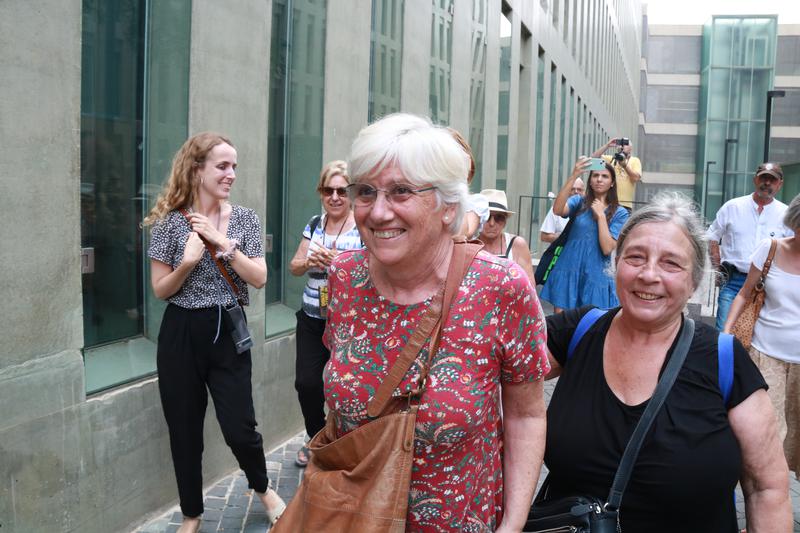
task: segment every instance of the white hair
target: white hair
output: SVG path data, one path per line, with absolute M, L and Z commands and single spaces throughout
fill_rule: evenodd
M 434 125 L 428 118 L 404 113 L 395 113 L 387 116 L 363 128 L 353 142 L 348 165 L 352 182 L 356 183 L 373 177 L 390 167 L 396 167 L 410 183 L 421 187 L 429 184 L 436 187 L 438 209 L 442 203 L 455 206 L 456 212 L 454 219 L 449 225 L 450 233 L 455 234 L 460 227 L 465 211 L 464 206 L 468 194 L 467 179 L 469 168 L 468 155 L 445 127 Z

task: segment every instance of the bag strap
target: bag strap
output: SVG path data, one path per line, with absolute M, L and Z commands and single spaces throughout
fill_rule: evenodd
M 592 308 L 581 318 L 574 332 L 569 344 L 567 354 L 567 362 L 571 359 L 578 344 L 587 331 L 595 324 L 597 320 L 607 312 L 607 310 L 598 308 Z
M 444 287 L 434 297 L 427 311 L 423 316 L 404 348 L 369 402 L 367 412 L 369 417 L 374 418 L 379 417 L 391 398 L 392 394 L 402 380 L 408 370 L 416 359 L 423 344 L 433 331 L 437 324 L 440 326 L 432 339 L 429 355 L 429 362 L 438 348 L 440 336 L 443 311 L 448 312 L 453 299 L 472 261 L 483 246 L 462 241 L 454 244 L 447 275 Z M 424 368 L 418 384 L 422 383 L 427 376 L 429 363 Z
M 645 437 L 671 389 L 686 358 L 694 333 L 694 321 L 687 317 L 684 322 L 676 347 L 667 365 L 645 410 L 636 426 L 624 452 L 614 478 L 605 507 L 613 511 L 619 510 L 624 492 Z
M 505 251 L 505 257 L 509 257 L 509 254 L 512 248 L 514 242 L 518 235 L 514 235 L 509 241 L 509 242 Z
M 760 278 L 758 284 L 757 282 L 756 290 L 763 291 L 766 278 L 769 271 L 775 255 L 778 243 L 777 239 L 772 239 L 769 252 L 761 270 Z
M 720 390 L 722 394 L 725 406 L 727 407 L 731 392 L 733 383 L 734 371 L 733 355 L 734 337 L 732 334 L 720 333 L 718 337 L 718 382 Z
M 225 268 L 220 259 L 216 257 L 216 251 L 211 243 L 206 239 L 198 234 L 203 242 L 212 260 L 216 265 L 223 277 L 234 293 L 234 297 L 238 302 L 239 296 L 239 290 L 232 278 Z M 190 221 L 188 209 L 180 209 L 181 214 L 185 217 L 187 221 Z

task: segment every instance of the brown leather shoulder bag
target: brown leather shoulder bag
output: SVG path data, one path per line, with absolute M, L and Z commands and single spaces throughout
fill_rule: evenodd
M 769 252 L 762 269 L 760 278 L 748 296 L 745 306 L 740 313 L 731 329 L 731 333 L 740 341 L 745 348 L 749 350 L 752 342 L 753 331 L 765 299 L 765 281 L 775 254 L 778 240 L 772 239 L 771 246 Z
M 454 245 L 444 289 L 436 295 L 405 347 L 368 404 L 368 414 L 373 420 L 340 437 L 336 437 L 334 413 L 330 413 L 325 427 L 308 444 L 311 454 L 301 485 L 285 511 L 273 528 L 276 533 L 315 532 L 401 533 L 405 531 L 407 510 L 414 446 L 414 432 L 419 399 L 424 391 L 428 370 L 440 340 L 443 310 L 446 315 L 461 282 L 481 245 L 460 242 Z M 416 389 L 406 396 L 393 398 L 392 394 L 417 357 L 425 341 L 430 336 L 431 340 L 428 360 L 417 383 Z

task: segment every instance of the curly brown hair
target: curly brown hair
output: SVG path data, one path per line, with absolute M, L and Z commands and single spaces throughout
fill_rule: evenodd
M 208 154 L 213 148 L 221 144 L 227 144 L 234 148 L 233 143 L 226 137 L 220 134 L 212 132 L 203 132 L 195 135 L 186 140 L 174 157 L 170 173 L 162 192 L 158 197 L 154 206 L 143 221 L 144 226 L 150 225 L 164 218 L 170 211 L 191 206 L 194 200 L 198 184 L 196 177 L 196 170 L 203 165 Z

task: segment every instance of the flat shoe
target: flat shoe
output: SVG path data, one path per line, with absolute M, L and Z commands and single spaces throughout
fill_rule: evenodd
M 302 468 L 307 466 L 310 456 L 310 449 L 306 446 L 302 446 L 297 452 L 295 462 L 297 466 Z

